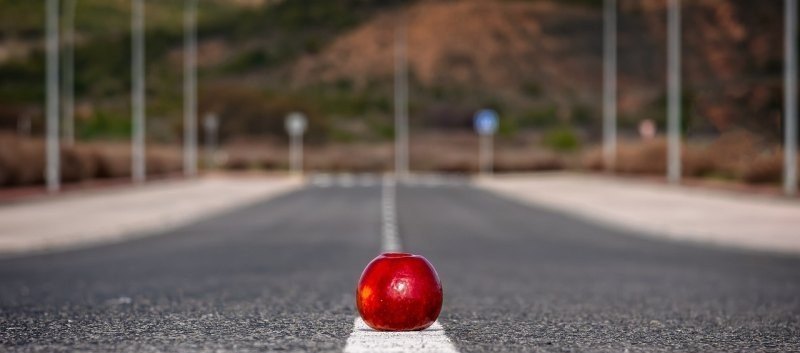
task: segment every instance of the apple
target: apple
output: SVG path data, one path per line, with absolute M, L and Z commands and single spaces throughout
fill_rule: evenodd
M 408 253 L 391 252 L 381 254 L 370 262 L 364 270 L 358 284 L 356 296 L 357 308 L 363 320 L 374 329 L 384 331 L 403 331 L 422 330 L 432 325 L 440 313 L 443 299 L 443 293 L 441 283 L 437 274 L 431 263 L 421 256 Z

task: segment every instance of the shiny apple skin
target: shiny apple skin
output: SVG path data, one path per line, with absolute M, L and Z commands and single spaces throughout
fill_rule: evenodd
M 365 322 L 374 329 L 384 331 L 405 331 L 422 330 L 432 325 L 440 313 L 443 300 L 443 291 L 438 275 L 432 265 L 422 256 L 405 253 L 384 253 L 372 260 L 363 271 L 357 288 L 356 299 L 358 311 Z

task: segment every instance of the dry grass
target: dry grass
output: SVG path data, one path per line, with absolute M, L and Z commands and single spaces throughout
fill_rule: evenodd
M 682 147 L 683 176 L 688 177 L 722 179 L 754 184 L 773 184 L 781 181 L 783 168 L 783 153 L 775 146 L 767 145 L 749 133 L 739 131 L 725 134 L 711 143 L 688 143 Z M 500 139 L 496 142 L 494 170 L 501 173 L 566 169 L 602 170 L 604 167 L 600 148 L 589 148 L 579 154 L 560 154 L 538 146 L 535 138 L 522 136 L 514 139 Z M 455 173 L 473 173 L 478 171 L 478 138 L 471 133 L 447 134 L 433 133 L 416 133 L 411 139 L 410 164 L 413 171 Z M 304 167 L 308 171 L 357 172 L 379 172 L 392 170 L 394 161 L 393 143 L 388 142 L 306 145 Z M 128 178 L 131 172 L 129 144 L 125 143 L 90 143 L 61 148 L 61 170 L 64 182 L 74 182 L 102 178 Z M 44 177 L 44 147 L 41 140 L 22 138 L 12 135 L 0 135 L 0 186 L 13 186 L 42 184 Z M 240 141 L 226 145 L 221 168 L 233 170 L 257 169 L 284 170 L 288 168 L 288 151 L 285 141 Z M 616 168 L 619 173 L 637 175 L 664 175 L 666 162 L 666 143 L 662 138 L 646 141 L 620 143 Z M 181 171 L 181 157 L 179 148 L 149 146 L 147 160 L 148 175 L 157 175 Z
M 131 170 L 131 156 L 129 144 L 121 143 L 90 143 L 61 148 L 61 173 L 63 182 L 77 182 L 94 179 L 105 178 L 125 178 L 130 176 Z M 41 139 L 24 138 L 9 134 L 1 134 L 0 140 L 0 186 L 16 186 L 42 184 L 44 180 L 45 166 L 45 155 L 44 144 Z M 148 146 L 146 167 L 149 175 L 160 175 L 180 171 L 182 166 L 180 152 L 173 148 L 154 146 Z
M 782 180 L 783 166 L 783 153 L 777 146 L 766 144 L 754 135 L 744 131 L 734 131 L 722 135 L 711 143 L 687 143 L 682 146 L 682 172 L 685 177 L 712 178 L 739 181 L 752 184 L 778 183 Z M 626 142 L 619 144 L 616 171 L 625 174 L 664 175 L 666 171 L 666 142 L 662 137 L 648 141 Z M 585 153 L 582 163 L 583 169 L 594 170 L 603 170 L 604 166 L 600 148 L 593 148 Z
M 454 173 L 472 173 L 478 171 L 478 140 L 472 133 L 415 133 L 410 142 L 410 168 L 416 171 Z M 345 143 L 314 146 L 306 146 L 304 166 L 307 170 L 320 171 L 380 172 L 392 170 L 394 166 L 394 147 L 392 142 L 376 142 L 372 143 Z M 539 148 L 531 147 L 532 142 L 523 138 L 522 140 L 498 141 L 495 152 L 495 170 L 499 172 L 552 170 L 563 169 L 566 165 L 564 156 Z M 225 146 L 227 160 L 222 167 L 235 170 L 250 169 L 285 169 L 288 164 L 288 150 L 285 142 L 273 141 L 239 141 Z

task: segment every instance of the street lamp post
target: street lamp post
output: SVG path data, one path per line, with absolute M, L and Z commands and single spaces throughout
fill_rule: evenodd
M 144 0 L 134 0 L 132 3 L 132 21 L 131 25 L 132 39 L 132 138 L 132 178 L 135 183 L 141 183 L 145 181 L 146 170 L 145 155 L 145 93 L 144 89 L 145 85 L 144 70 Z
M 74 38 L 75 26 L 75 16 L 77 0 L 66 0 L 65 6 L 64 23 L 65 32 L 64 35 L 64 51 L 63 66 L 64 70 L 62 86 L 64 123 L 63 130 L 64 143 L 69 146 L 73 145 L 75 140 L 74 105 L 74 58 L 75 42 Z
M 785 31 L 784 35 L 785 57 L 784 84 L 784 132 L 785 136 L 784 147 L 784 192 L 788 195 L 795 195 L 797 192 L 797 132 L 798 128 L 797 121 L 797 0 L 785 0 Z
M 46 116 L 46 169 L 45 174 L 47 189 L 50 193 L 60 191 L 60 155 L 59 122 L 59 41 L 59 0 L 47 0 L 46 5 Z
M 197 108 L 196 65 L 196 14 L 197 0 L 186 0 L 185 4 L 184 21 L 184 146 L 183 153 L 184 175 L 191 178 L 197 174 Z
M 681 101 L 680 93 L 681 85 L 681 40 L 680 35 L 681 31 L 680 4 L 680 0 L 668 0 L 668 25 L 667 52 L 667 78 L 668 82 L 667 131 L 668 136 L 667 155 L 667 178 L 670 183 L 676 184 L 680 182 L 681 176 Z
M 616 34 L 617 30 L 616 7 L 616 0 L 605 0 L 604 5 L 604 30 L 603 53 L 604 57 L 603 66 L 603 151 L 604 165 L 607 171 L 613 171 L 616 165 L 617 135 L 617 129 L 616 125 L 617 117 L 617 84 L 616 80 L 617 70 L 617 53 Z

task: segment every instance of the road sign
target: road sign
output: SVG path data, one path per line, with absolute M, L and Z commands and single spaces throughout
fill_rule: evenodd
M 302 135 L 305 131 L 307 127 L 307 120 L 304 114 L 299 112 L 294 112 L 289 114 L 286 118 L 285 122 L 285 126 L 287 133 L 291 136 L 297 136 Z
M 479 111 L 475 114 L 474 121 L 474 127 L 477 133 L 481 135 L 491 135 L 495 133 L 498 127 L 498 117 L 497 113 L 493 110 L 489 109 L 484 109 Z

